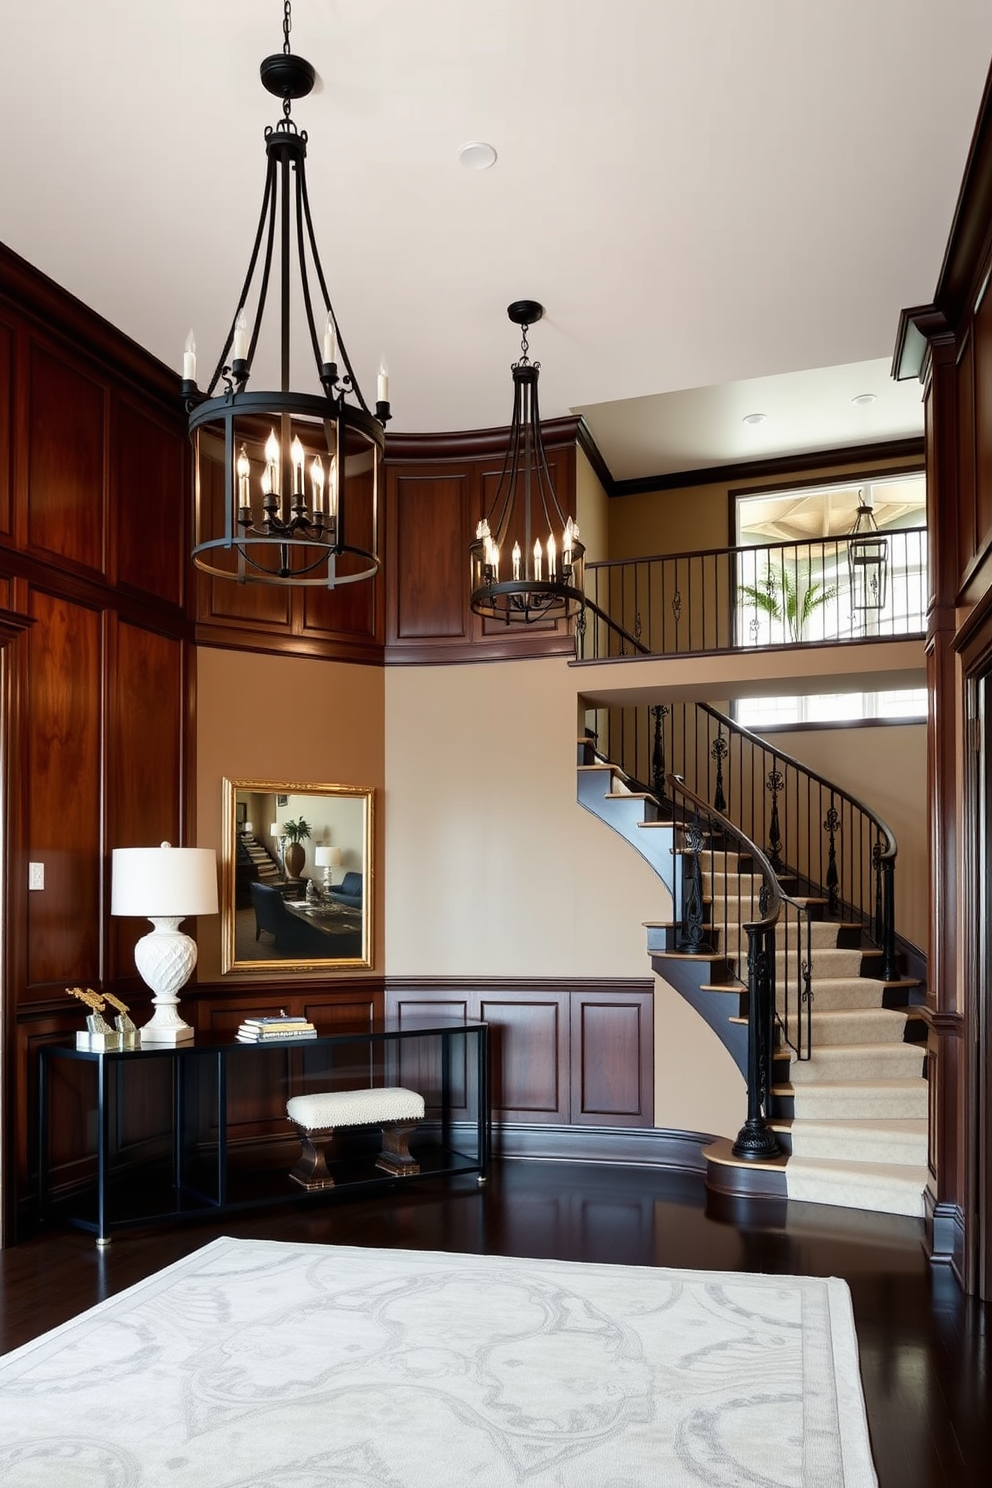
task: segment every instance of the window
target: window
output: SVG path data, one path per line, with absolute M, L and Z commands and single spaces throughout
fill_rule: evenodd
M 908 636 L 924 633 L 927 595 L 927 546 L 924 474 L 914 473 L 735 496 L 738 557 L 737 634 L 741 646 L 767 646 L 821 641 L 830 643 L 891 636 Z M 733 706 L 734 717 L 750 728 L 878 720 L 917 720 L 926 718 L 926 688 L 857 693 L 739 699 Z M 871 507 L 880 533 L 887 538 L 887 580 L 884 606 L 877 610 L 859 610 L 852 601 L 846 538 L 854 526 L 860 504 Z

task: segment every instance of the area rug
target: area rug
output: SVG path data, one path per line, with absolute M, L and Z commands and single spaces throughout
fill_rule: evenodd
M 213 1243 L 0 1360 L 0 1484 L 7 1488 L 346 1488 L 758 1488 L 870 1488 L 874 1485 L 849 1293 L 842 1280 L 565 1263 L 556 1261 L 224 1239 Z

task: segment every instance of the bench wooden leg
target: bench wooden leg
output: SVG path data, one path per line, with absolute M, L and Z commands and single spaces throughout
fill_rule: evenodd
M 386 1122 L 382 1127 L 382 1149 L 376 1161 L 376 1167 L 397 1177 L 412 1176 L 420 1173 L 420 1166 L 409 1150 L 409 1141 L 411 1133 L 415 1131 L 419 1124 L 417 1120 Z
M 325 1190 L 335 1187 L 335 1181 L 327 1167 L 327 1153 L 334 1135 L 333 1127 L 310 1132 L 294 1122 L 301 1142 L 301 1153 L 290 1173 L 291 1179 L 309 1191 Z

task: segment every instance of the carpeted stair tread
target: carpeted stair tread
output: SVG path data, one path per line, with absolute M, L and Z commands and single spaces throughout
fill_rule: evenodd
M 920 1075 L 916 1077 L 862 1081 L 835 1080 L 820 1083 L 776 1084 L 772 1090 L 773 1099 L 780 1101 L 792 1098 L 794 1106 L 793 1130 L 797 1121 L 842 1119 L 926 1119 L 928 1115 L 929 1093 L 927 1081 Z
M 853 1044 L 825 1045 L 814 1049 L 813 1057 L 808 1061 L 790 1060 L 788 1079 L 796 1086 L 823 1083 L 831 1084 L 895 1079 L 922 1078 L 924 1054 L 921 1046 L 908 1043 L 861 1043 Z
M 787 1193 L 790 1200 L 831 1204 L 851 1208 L 865 1208 L 923 1218 L 923 1194 L 927 1181 L 927 1165 L 846 1162 L 822 1158 L 797 1158 L 793 1155 L 786 1166 Z
M 841 1161 L 893 1163 L 920 1166 L 927 1162 L 928 1122 L 923 1118 L 801 1119 L 791 1122 L 792 1158 L 827 1158 Z
M 808 943 L 805 927 L 798 932 L 793 918 L 788 930 L 788 940 L 790 949 L 793 953 L 798 939 L 804 948 L 810 943 L 814 951 L 837 948 L 838 935 L 842 931 L 856 930 L 860 927 L 841 925 L 838 921 L 820 920 L 812 921 L 810 927 L 811 934 Z M 728 949 L 741 943 L 741 936 L 746 946 L 746 939 L 739 925 L 731 924 L 727 927 L 726 938 Z
M 828 1046 L 870 1044 L 882 1044 L 901 1041 L 905 1030 L 906 1017 L 903 1013 L 880 1008 L 844 1008 L 820 1010 L 815 1005 L 811 1017 L 812 1032 L 811 1041 L 814 1052 Z
M 812 981 L 814 1012 L 842 1009 L 878 1008 L 882 1006 L 883 984 L 872 979 L 862 978 L 838 978 Z M 787 985 L 795 991 L 795 982 L 786 983 L 777 978 L 777 988 L 780 994 Z

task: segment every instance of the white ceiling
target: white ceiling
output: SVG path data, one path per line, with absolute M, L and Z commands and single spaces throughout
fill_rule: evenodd
M 433 431 L 505 425 L 518 337 L 504 310 L 517 297 L 540 299 L 548 313 L 531 335 L 531 354 L 542 362 L 542 416 L 582 411 L 617 479 L 921 433 L 919 387 L 888 380 L 899 309 L 932 298 L 992 49 L 992 7 L 987 0 L 415 0 L 295 0 L 292 46 L 318 69 L 318 91 L 294 106 L 294 119 L 309 133 L 308 178 L 321 256 L 340 324 L 368 398 L 381 352 L 388 359 L 395 431 Z M 282 46 L 282 0 L 7 0 L 0 16 L 0 115 L 5 143 L 0 200 L 0 238 L 178 371 L 187 328 L 194 326 L 202 367 L 216 360 L 243 278 L 261 200 L 265 129 L 281 111 L 258 81 L 258 62 Z M 467 140 L 488 140 L 499 154 L 491 171 L 465 171 L 456 154 Z M 865 409 L 849 400 L 871 390 L 878 401 Z M 757 427 L 740 422 L 752 411 L 769 415 Z

